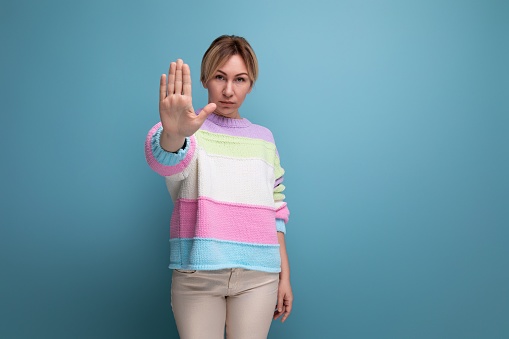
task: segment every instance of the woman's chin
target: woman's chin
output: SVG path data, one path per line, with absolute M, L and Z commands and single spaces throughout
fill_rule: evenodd
M 217 109 L 213 112 L 216 114 L 224 117 L 236 119 L 240 118 L 240 115 L 238 111 L 236 110 L 227 110 Z

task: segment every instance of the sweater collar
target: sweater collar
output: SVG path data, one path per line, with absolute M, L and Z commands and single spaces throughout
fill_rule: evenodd
M 229 118 L 212 113 L 208 116 L 207 120 L 219 126 L 231 128 L 243 128 L 248 127 L 252 124 L 249 120 L 245 118 L 235 119 Z

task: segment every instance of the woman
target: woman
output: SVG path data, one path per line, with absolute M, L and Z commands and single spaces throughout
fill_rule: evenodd
M 163 74 L 160 80 L 159 112 L 161 121 L 150 130 L 146 140 L 146 158 L 152 169 L 164 176 L 174 204 L 170 228 L 170 267 L 173 271 L 171 292 L 172 306 L 180 338 L 223 338 L 225 329 L 228 338 L 266 338 L 272 319 L 280 318 L 284 322 L 291 312 L 293 297 L 284 235 L 289 213 L 284 198 L 283 173 L 271 131 L 241 117 L 239 109 L 257 79 L 258 65 L 254 51 L 244 38 L 235 36 L 221 36 L 212 42 L 202 60 L 200 81 L 208 93 L 208 104 L 197 112 L 193 109 L 190 68 L 181 59 L 171 63 L 168 78 Z

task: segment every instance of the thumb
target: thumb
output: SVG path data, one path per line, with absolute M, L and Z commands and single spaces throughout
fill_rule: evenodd
M 284 300 L 283 295 L 282 293 L 278 293 L 277 307 L 277 311 L 280 312 L 284 311 L 283 310 L 283 305 L 284 303 L 283 298 Z
M 199 116 L 201 121 L 205 121 L 205 120 L 209 115 L 215 111 L 216 107 L 217 107 L 215 103 L 209 103 L 201 110 L 198 116 Z

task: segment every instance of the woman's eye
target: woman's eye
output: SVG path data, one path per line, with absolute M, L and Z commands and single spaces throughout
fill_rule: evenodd
M 237 82 L 244 82 L 247 81 L 243 78 L 237 78 Z
M 219 80 L 223 80 L 225 78 L 221 75 L 216 75 L 215 78 Z

